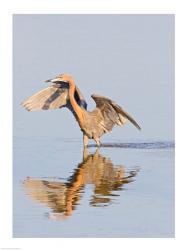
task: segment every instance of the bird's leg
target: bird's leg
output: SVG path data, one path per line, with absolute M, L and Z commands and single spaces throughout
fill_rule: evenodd
M 97 147 L 100 147 L 100 143 L 101 145 L 99 138 L 94 138 L 95 141 L 97 145 Z
M 83 134 L 83 140 L 84 148 L 86 148 L 88 144 L 88 136 L 85 134 Z

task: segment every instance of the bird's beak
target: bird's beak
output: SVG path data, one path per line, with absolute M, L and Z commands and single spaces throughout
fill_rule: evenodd
M 46 82 L 50 82 L 54 83 L 60 81 L 58 78 L 53 78 L 55 79 L 50 79 L 44 81 Z

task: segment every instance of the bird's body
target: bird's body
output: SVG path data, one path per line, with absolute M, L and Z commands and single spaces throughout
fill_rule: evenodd
M 86 147 L 88 143 L 88 139 L 94 139 L 99 147 L 100 143 L 100 137 L 104 134 L 111 131 L 115 124 L 121 126 L 128 120 L 135 126 L 139 129 L 141 128 L 132 117 L 126 112 L 117 104 L 113 101 L 105 97 L 97 95 L 93 95 L 91 96 L 96 103 L 96 108 L 92 111 L 87 111 L 87 105 L 85 100 L 83 96 L 78 88 L 75 84 L 73 79 L 70 75 L 64 74 L 51 80 L 47 80 L 47 82 L 52 82 L 53 85 L 38 92 L 27 99 L 22 104 L 28 111 L 42 110 L 55 109 L 59 108 L 66 107 L 71 110 L 75 117 L 78 123 L 83 134 L 83 138 L 84 146 Z

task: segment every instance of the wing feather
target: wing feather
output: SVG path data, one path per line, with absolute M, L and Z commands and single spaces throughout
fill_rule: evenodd
M 75 113 L 73 109 L 69 100 L 69 87 L 66 82 L 66 84 L 62 82 L 57 82 L 51 86 L 44 89 L 34 94 L 21 103 L 21 105 L 27 109 L 28 111 L 47 110 L 51 110 L 66 107 L 71 110 L 74 115 L 75 115 Z M 87 104 L 82 94 L 78 88 L 76 86 L 75 96 L 76 102 L 77 100 L 78 105 L 85 109 L 87 109 Z
M 121 126 L 128 120 L 138 129 L 140 130 L 141 129 L 137 122 L 125 111 L 117 104 L 113 101 L 108 98 L 102 96 L 96 95 L 92 95 L 91 97 L 93 98 L 96 103 L 96 107 L 100 110 L 102 114 L 104 119 L 104 123 L 108 131 L 110 131 L 115 124 Z
M 46 110 L 51 109 L 55 109 L 60 108 L 65 105 L 67 104 L 67 102 L 68 90 L 63 88 L 59 88 L 52 86 L 51 86 L 42 90 L 31 96 L 21 103 L 21 105 L 27 109 L 29 111 Z

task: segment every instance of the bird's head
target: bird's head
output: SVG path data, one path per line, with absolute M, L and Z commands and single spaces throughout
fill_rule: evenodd
M 72 82 L 73 80 L 72 76 L 68 74 L 61 74 L 55 77 L 55 78 L 44 81 L 47 82 L 58 83 L 59 82 L 68 83 L 68 84 Z

